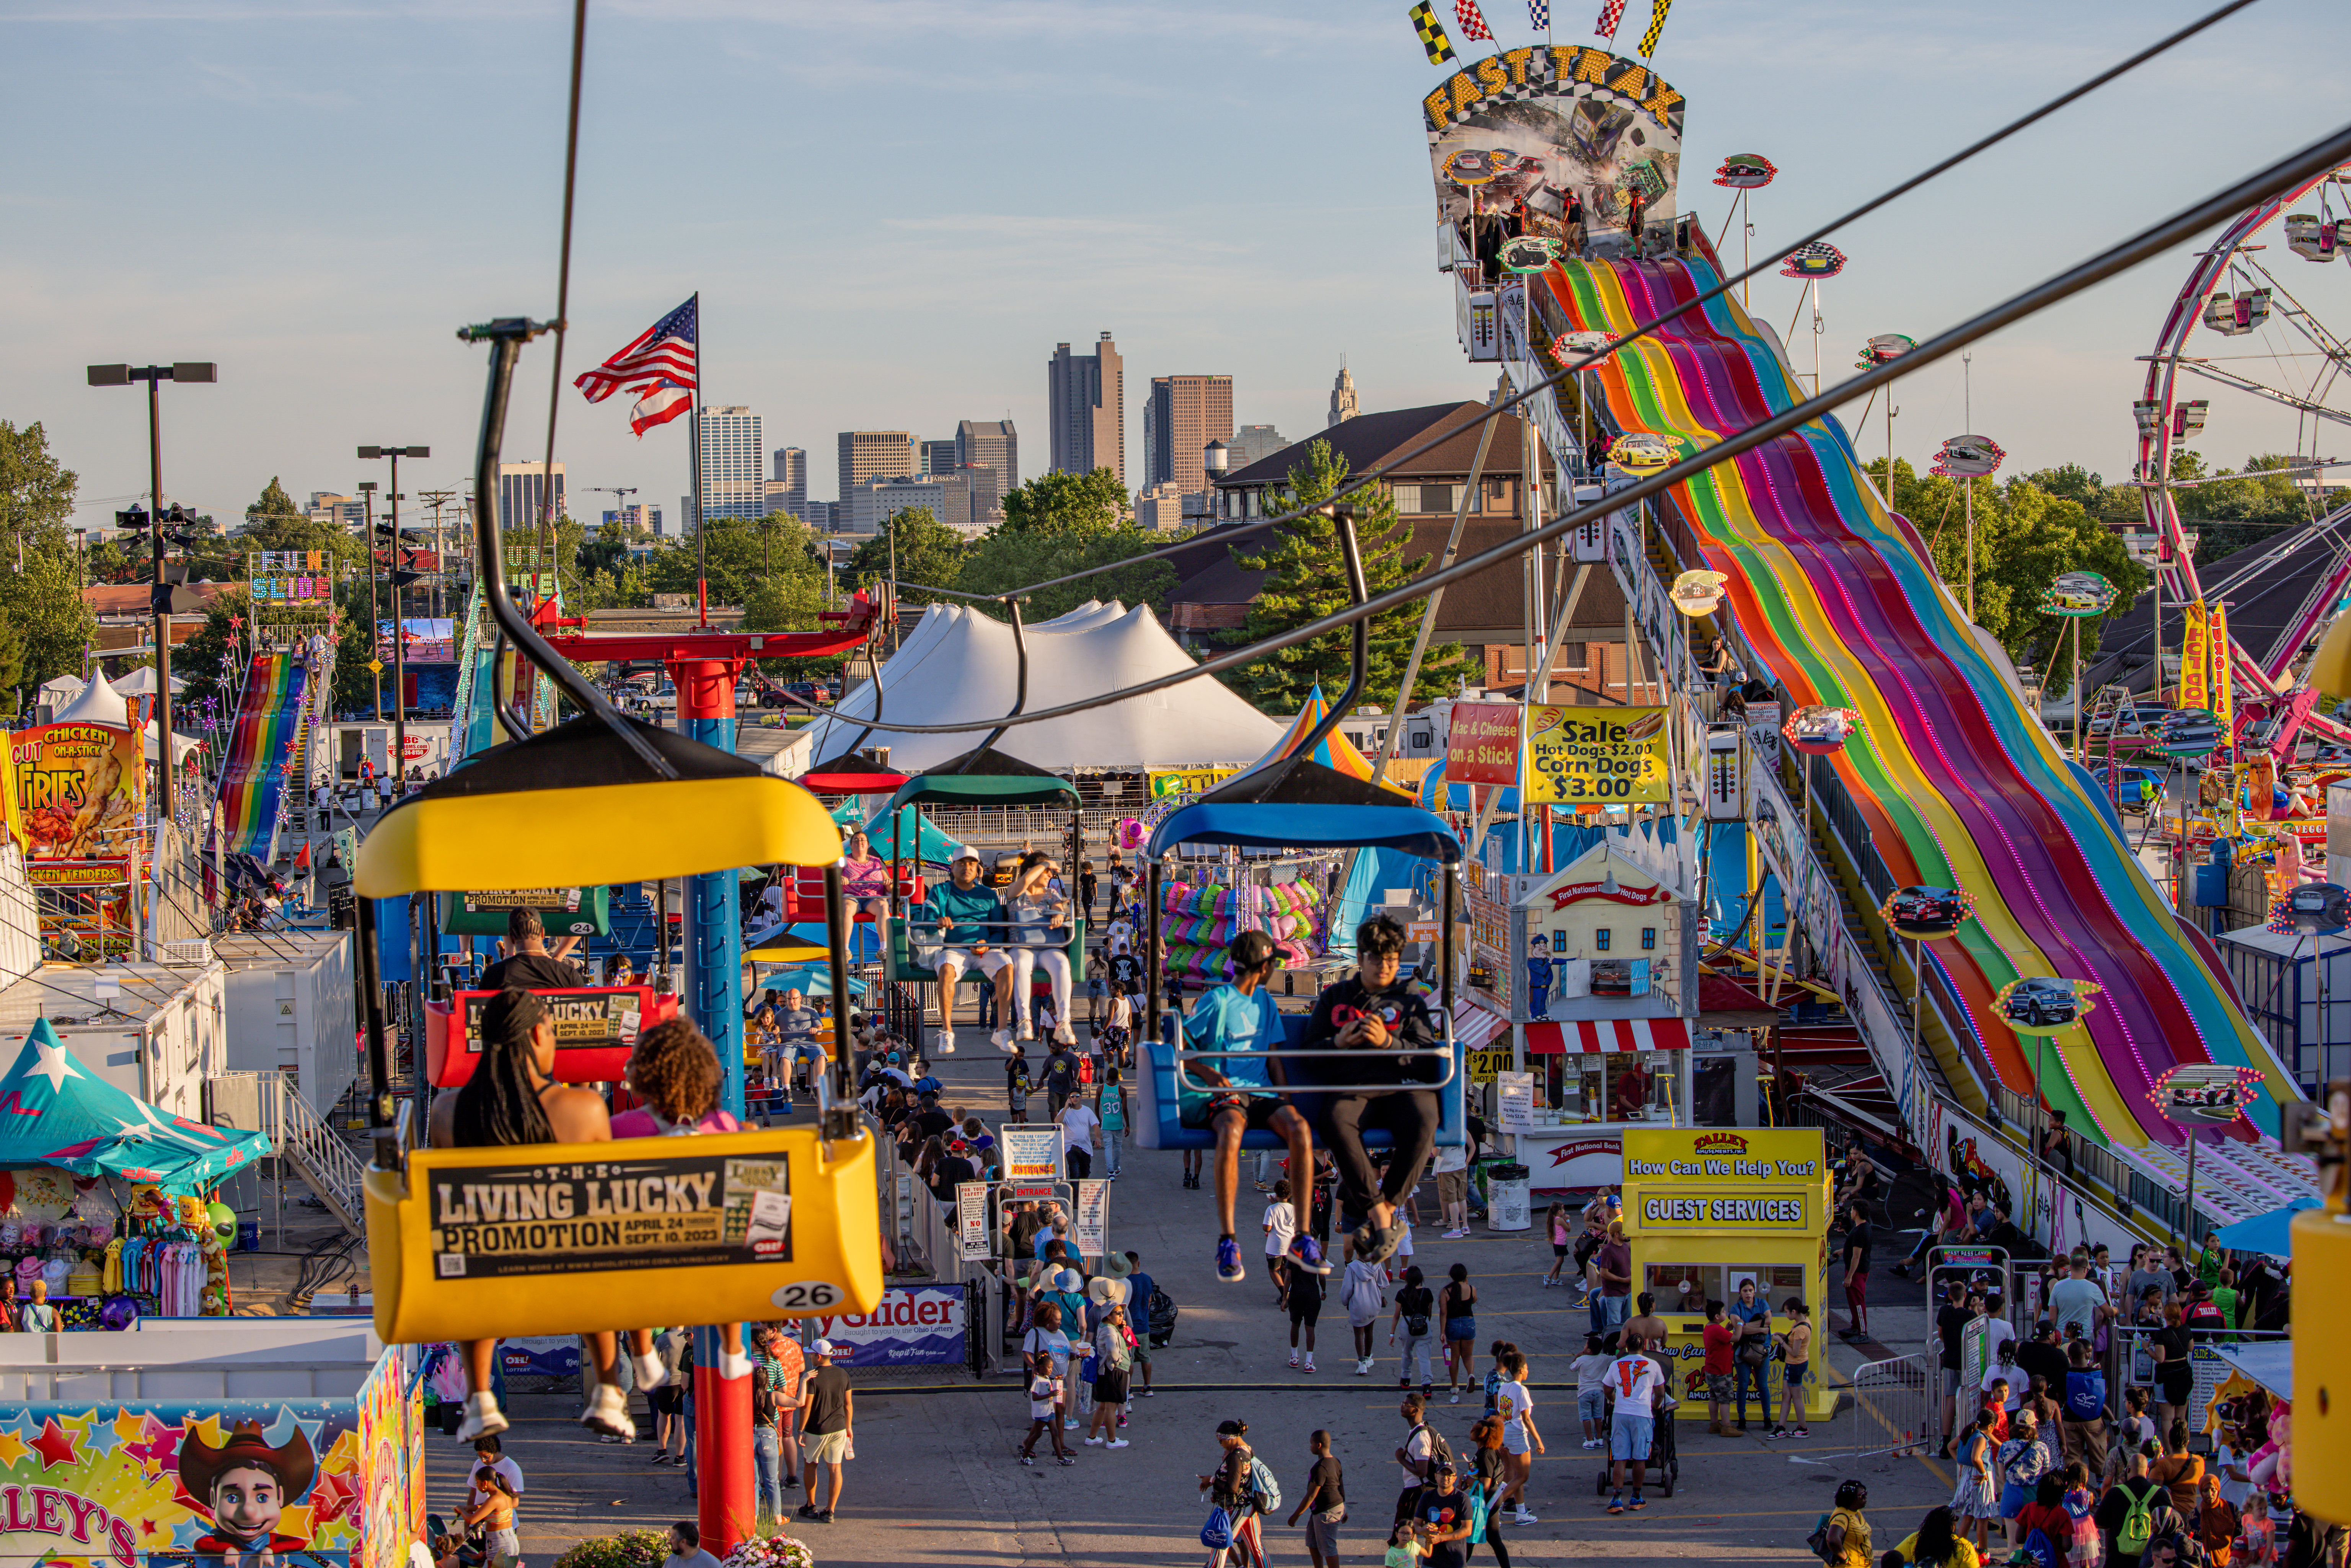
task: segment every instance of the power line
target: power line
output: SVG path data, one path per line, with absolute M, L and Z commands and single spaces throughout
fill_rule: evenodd
M 1434 587 L 1468 578 L 1611 514 L 1685 484 L 1714 466 L 1803 426 L 1856 395 L 1951 354 L 2194 236 L 2202 228 L 2351 159 L 2351 124 L 2056 276 L 2014 296 L 1886 364 L 1873 367 L 1834 388 L 1725 438 L 1715 445 L 1534 530 L 1520 533 L 1480 553 L 1313 622 L 1165 676 L 1070 704 L 991 720 L 1009 727 L 1061 718 L 1230 670 L 1410 603 Z M 889 724 L 888 728 L 907 734 L 954 734 L 972 728 L 969 721 L 956 724 Z

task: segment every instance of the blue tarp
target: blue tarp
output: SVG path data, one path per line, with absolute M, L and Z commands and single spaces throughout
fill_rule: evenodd
M 907 858 L 944 867 L 957 846 L 914 807 L 901 808 L 894 823 L 887 819 L 866 824 L 861 801 L 853 796 L 832 812 L 833 820 L 844 826 L 864 825 L 872 851 L 884 861 L 892 859 L 896 852 L 897 831 L 906 832 Z
M 64 1048 L 48 1019 L 37 1019 L 11 1067 L 0 1078 L 0 1103 L 14 1112 L 0 1127 L 0 1166 L 53 1166 L 83 1176 L 108 1176 L 156 1185 L 173 1195 L 193 1195 L 271 1152 L 266 1134 L 216 1127 L 162 1112 L 92 1075 Z

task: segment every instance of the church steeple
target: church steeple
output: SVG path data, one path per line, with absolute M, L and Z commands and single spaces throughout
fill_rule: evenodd
M 1351 373 L 1343 361 L 1343 366 L 1334 381 L 1330 401 L 1328 424 L 1333 425 L 1358 415 L 1359 410 L 1356 390 Z

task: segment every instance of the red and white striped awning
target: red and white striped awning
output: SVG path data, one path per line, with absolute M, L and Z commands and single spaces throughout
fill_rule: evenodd
M 1475 1050 L 1486 1046 L 1499 1036 L 1506 1035 L 1510 1026 L 1508 1019 L 1481 1007 L 1469 1005 L 1457 1009 L 1454 1022 L 1455 1040 L 1467 1049 Z
M 1570 1022 L 1535 1022 L 1526 1025 L 1526 1051 L 1533 1054 L 1557 1053 L 1576 1054 L 1620 1053 L 1642 1051 L 1687 1050 L 1690 1042 L 1687 1020 L 1678 1019 L 1628 1020 L 1592 1020 Z

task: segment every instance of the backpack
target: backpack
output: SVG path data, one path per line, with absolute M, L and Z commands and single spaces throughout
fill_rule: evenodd
M 1277 1513 L 1282 1506 L 1282 1495 L 1274 1473 L 1262 1459 L 1252 1456 L 1249 1462 L 1249 1490 L 1253 1504 L 1259 1512 L 1268 1514 Z
M 1416 1338 L 1425 1336 L 1429 1333 L 1430 1320 L 1427 1312 L 1406 1310 L 1403 1314 L 1403 1323 L 1408 1334 Z M 1422 1298 L 1425 1301 L 1429 1299 L 1426 1287 L 1419 1287 Z
M 1179 1310 L 1169 1296 L 1155 1284 L 1150 1299 L 1147 1334 L 1150 1344 L 1164 1348 L 1171 1340 L 1177 1322 Z
M 1446 1437 L 1425 1422 L 1407 1434 L 1405 1448 L 1408 1453 L 1413 1437 L 1426 1431 L 1430 1438 L 1430 1452 L 1428 1458 L 1429 1474 L 1433 1477 L 1437 1462 L 1442 1460 L 1450 1463 L 1455 1457 Z
M 2037 1568 L 2060 1568 L 2060 1556 L 2056 1548 L 2043 1529 L 2036 1527 L 2029 1534 L 2020 1549 L 2021 1554 Z
M 2166 1490 L 2158 1483 L 2150 1481 L 2146 1493 L 2134 1496 L 2125 1515 L 2116 1532 L 2115 1544 L 2117 1554 L 2137 1557 L 2145 1553 L 2154 1536 L 2153 1507 L 2156 1498 L 2168 1496 Z

